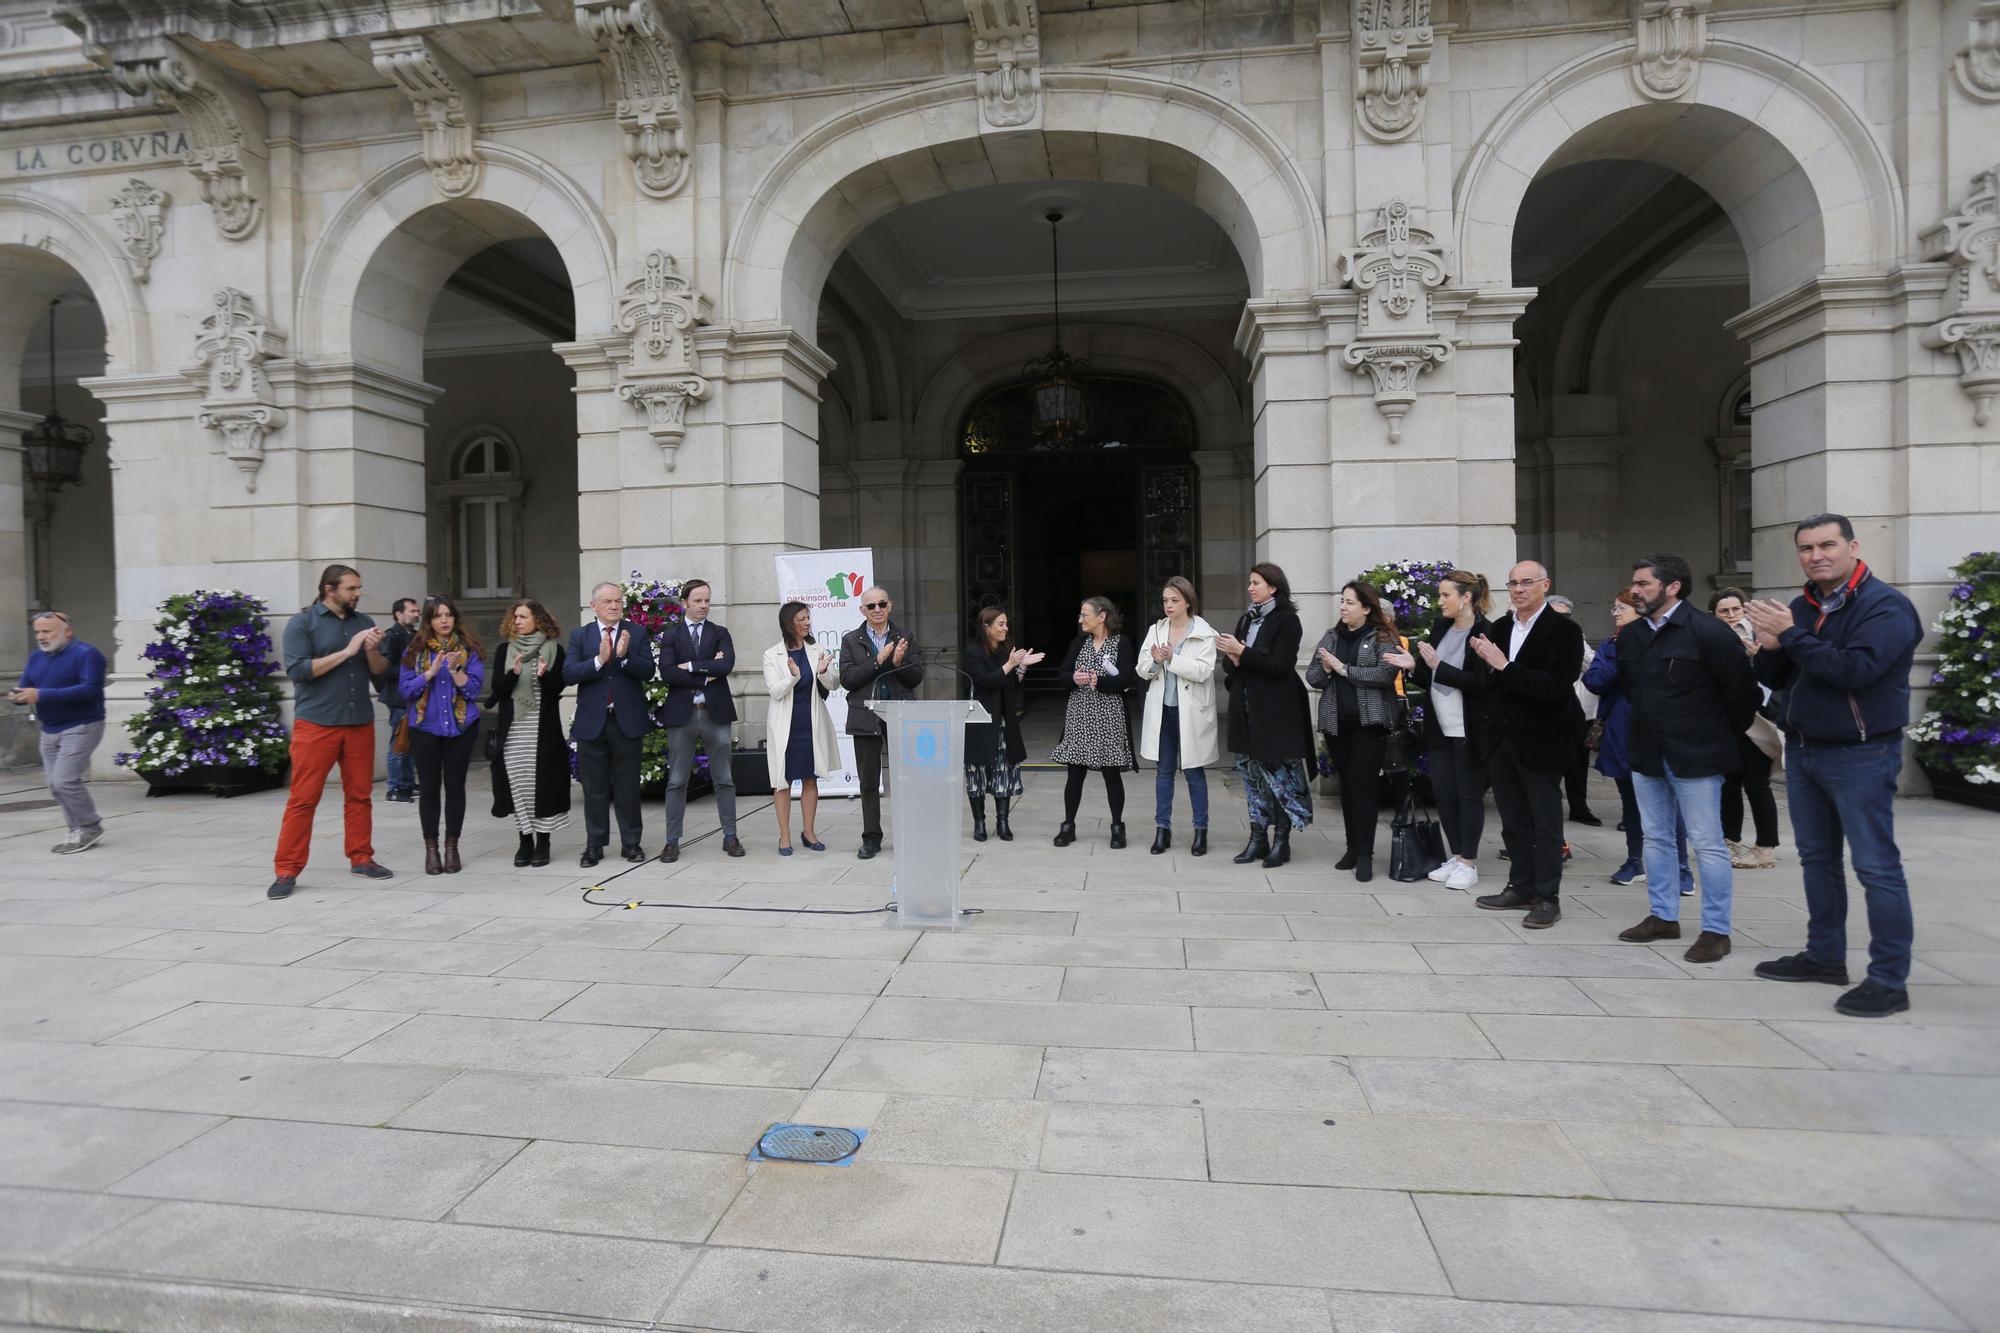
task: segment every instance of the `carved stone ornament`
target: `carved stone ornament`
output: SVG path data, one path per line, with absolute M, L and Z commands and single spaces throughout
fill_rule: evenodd
M 1630 68 L 1634 85 L 1643 96 L 1662 101 L 1679 99 L 1692 90 L 1709 40 L 1708 15 L 1713 0 L 1633 0 L 1636 45 Z
M 423 140 L 423 155 L 438 191 L 448 197 L 462 197 L 474 191 L 484 164 L 476 144 L 480 104 L 476 81 L 434 42 L 421 33 L 373 38 L 370 44 L 373 65 L 411 99 Z
M 1355 98 L 1363 130 L 1373 138 L 1388 143 L 1410 136 L 1421 124 L 1428 83 L 1428 68 L 1433 42 L 1430 0 L 1356 0 L 1354 7 Z
M 1926 259 L 1947 261 L 1954 270 L 1948 296 L 1948 315 L 1924 333 L 1923 344 L 1937 350 L 1949 349 L 1960 359 L 1960 383 L 1975 405 L 1975 424 L 1981 428 L 1993 421 L 1992 402 L 2000 393 L 2000 164 L 1977 175 L 1963 208 L 1923 234 Z
M 709 384 L 700 374 L 692 342 L 692 329 L 710 319 L 710 302 L 679 274 L 674 257 L 657 249 L 647 255 L 642 276 L 628 283 L 616 309 L 618 330 L 631 335 L 631 358 L 618 396 L 646 411 L 649 432 L 661 448 L 666 469 L 674 470 L 677 447 L 684 436 L 687 404 L 707 397 Z
M 623 134 L 625 155 L 633 162 L 637 185 L 648 197 L 668 198 L 680 191 L 691 171 L 692 105 L 683 106 L 684 56 L 655 0 L 576 0 L 576 22 L 581 33 L 609 58 L 617 87 L 615 118 Z
M 284 426 L 287 413 L 269 402 L 268 384 L 261 367 L 268 360 L 283 353 L 284 340 L 257 317 L 251 297 L 237 289 L 226 288 L 214 294 L 212 312 L 205 317 L 195 343 L 195 361 L 183 373 L 205 387 L 206 395 L 196 419 L 199 425 L 218 434 L 218 448 L 244 473 L 246 491 L 255 492 L 257 473 L 264 461 L 266 437 Z
M 1976 7 L 1970 20 L 1968 45 L 1954 59 L 1953 72 L 1962 90 L 1970 97 L 1983 102 L 2000 102 L 2000 0 L 1987 0 Z
M 113 74 L 122 90 L 137 99 L 152 101 L 185 117 L 190 146 L 183 162 L 198 180 L 203 201 L 209 205 L 219 231 L 226 239 L 240 241 L 254 234 L 263 211 L 251 173 L 253 161 L 261 168 L 261 157 L 254 154 L 236 101 L 216 82 L 199 74 L 190 62 L 175 54 L 116 63 Z M 261 150 L 263 131 L 260 124 L 256 129 L 255 149 Z
M 982 128 L 1017 129 L 1039 124 L 1042 111 L 1040 64 L 1039 14 L 1034 0 L 966 0 L 965 6 L 973 37 L 973 63 Z
M 1360 248 L 1344 252 L 1339 261 L 1339 279 L 1362 295 L 1356 338 L 1343 350 L 1343 364 L 1372 379 L 1377 409 L 1387 419 L 1390 443 L 1400 441 L 1403 420 L 1415 402 L 1418 376 L 1451 358 L 1453 348 L 1433 327 L 1432 292 L 1444 283 L 1448 273 L 1445 253 L 1429 231 L 1412 226 L 1408 203 L 1398 198 L 1378 210 L 1377 225 L 1363 236 Z
M 165 209 L 172 201 L 168 194 L 138 178 L 133 178 L 112 197 L 112 215 L 118 234 L 118 242 L 137 282 L 144 283 L 148 280 L 150 263 L 160 253 L 165 223 Z

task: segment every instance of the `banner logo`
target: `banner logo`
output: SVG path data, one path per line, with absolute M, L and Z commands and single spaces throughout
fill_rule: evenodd
M 832 599 L 836 601 L 844 601 L 851 597 L 858 596 L 864 591 L 864 577 L 861 573 L 843 572 L 834 574 L 827 579 L 825 584 Z

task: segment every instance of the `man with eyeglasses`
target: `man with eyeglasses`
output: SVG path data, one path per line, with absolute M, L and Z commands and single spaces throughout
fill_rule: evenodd
M 1865 980 L 1836 1000 L 1836 1011 L 1853 1016 L 1883 1017 L 1909 1009 L 1907 983 L 1914 929 L 1908 887 L 1893 829 L 1893 800 L 1902 762 L 1902 732 L 1910 714 L 1910 668 L 1924 628 L 1907 596 L 1875 577 L 1861 559 L 1851 520 L 1841 514 L 1821 513 L 1801 521 L 1795 529 L 1795 546 L 1808 583 L 1789 606 L 1773 600 L 1752 601 L 1745 609 L 1758 641 L 1757 675 L 1775 691 L 1778 722 L 1786 736 L 1785 765 L 1789 810 L 1801 864 L 1809 917 L 1806 951 L 1760 963 L 1753 970 L 1765 979 L 1846 986 L 1847 887 L 1842 867 L 1842 838 L 1864 891 L 1870 930 L 1870 965 Z
M 925 675 L 924 663 L 908 634 L 890 620 L 891 600 L 884 589 L 872 586 L 862 594 L 863 625 L 843 636 L 840 646 L 840 678 L 848 698 L 846 730 L 854 739 L 857 771 L 861 792 L 863 827 L 858 859 L 870 859 L 880 853 L 883 835 L 880 820 L 880 783 L 886 735 L 886 720 L 867 706 L 870 701 L 913 699 Z
M 1570 745 L 1575 683 L 1580 675 L 1584 643 L 1581 629 L 1570 616 L 1548 613 L 1549 574 L 1538 562 L 1516 563 L 1506 583 L 1512 614 L 1495 625 L 1495 640 L 1479 634 L 1468 645 L 1492 671 L 1492 725 L 1484 741 L 1489 753 L 1481 756 L 1492 784 L 1511 871 L 1502 893 L 1476 898 L 1479 908 L 1496 911 L 1525 910 L 1524 927 L 1546 929 L 1560 921 L 1563 795 L 1562 776 Z
M 66 820 L 68 835 L 50 850 L 58 854 L 74 854 L 95 845 L 103 836 L 101 820 L 85 785 L 92 754 L 102 740 L 106 723 L 105 692 L 106 662 L 100 650 L 76 639 L 69 617 L 60 611 L 43 611 L 32 617 L 32 629 L 39 650 L 29 659 L 8 699 L 17 706 L 31 706 L 40 729 L 39 748 L 46 784 Z

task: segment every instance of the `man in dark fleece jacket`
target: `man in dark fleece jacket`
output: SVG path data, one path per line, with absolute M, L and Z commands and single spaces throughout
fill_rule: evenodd
M 96 844 L 103 836 L 101 820 L 85 785 L 92 756 L 105 731 L 105 659 L 96 647 L 76 640 L 68 615 L 51 609 L 35 614 L 32 625 L 38 651 L 30 658 L 9 698 L 14 704 L 32 706 L 40 728 L 40 753 L 49 790 L 64 815 L 69 830 L 64 840 L 51 849 L 58 854 L 78 853 Z
M 1902 763 L 1902 731 L 1909 718 L 1911 661 L 1924 629 L 1908 597 L 1873 576 L 1860 558 L 1852 523 L 1844 516 L 1825 512 L 1803 520 L 1795 530 L 1796 548 L 1809 582 L 1789 606 L 1768 600 L 1751 603 L 1748 614 L 1757 634 L 1759 678 L 1776 692 L 1776 712 L 1784 735 L 1788 800 L 1810 916 L 1806 952 L 1757 964 L 1756 974 L 1767 979 L 1847 985 L 1846 948 L 1847 887 L 1842 869 L 1842 835 L 1865 894 L 1871 941 L 1868 977 L 1836 1002 L 1837 1011 L 1856 1016 L 1882 1016 L 1906 1010 L 1913 927 L 1908 888 L 1893 830 L 1893 798 Z

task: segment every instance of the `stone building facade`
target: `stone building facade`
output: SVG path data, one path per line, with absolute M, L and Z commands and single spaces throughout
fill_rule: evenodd
M 1829 507 L 1856 517 L 1871 565 L 1936 610 L 1950 564 L 2000 529 L 2000 2 L 1977 0 L 579 0 L 0 1 L 0 672 L 19 667 L 29 606 L 56 600 L 113 656 L 121 709 L 135 701 L 153 607 L 174 590 L 231 585 L 298 606 L 330 560 L 361 565 L 369 603 L 448 589 L 482 613 L 524 593 L 573 618 L 589 583 L 630 570 L 710 577 L 741 640 L 774 623 L 773 552 L 863 544 L 926 645 L 957 644 L 979 602 L 1003 599 L 1044 640 L 1065 632 L 1078 591 L 1113 590 L 1143 615 L 1161 571 L 1192 573 L 1211 607 L 1234 607 L 1252 559 L 1282 563 L 1317 624 L 1345 579 L 1386 558 L 1444 558 L 1497 575 L 1519 554 L 1539 556 L 1593 619 L 1641 549 L 1681 550 L 1709 585 L 1791 586 L 1790 520 Z M 1034 367 L 1057 337 L 1087 365 L 1092 431 L 1048 437 L 1034 419 Z M 54 490 L 22 445 L 51 407 L 94 432 L 78 483 Z

